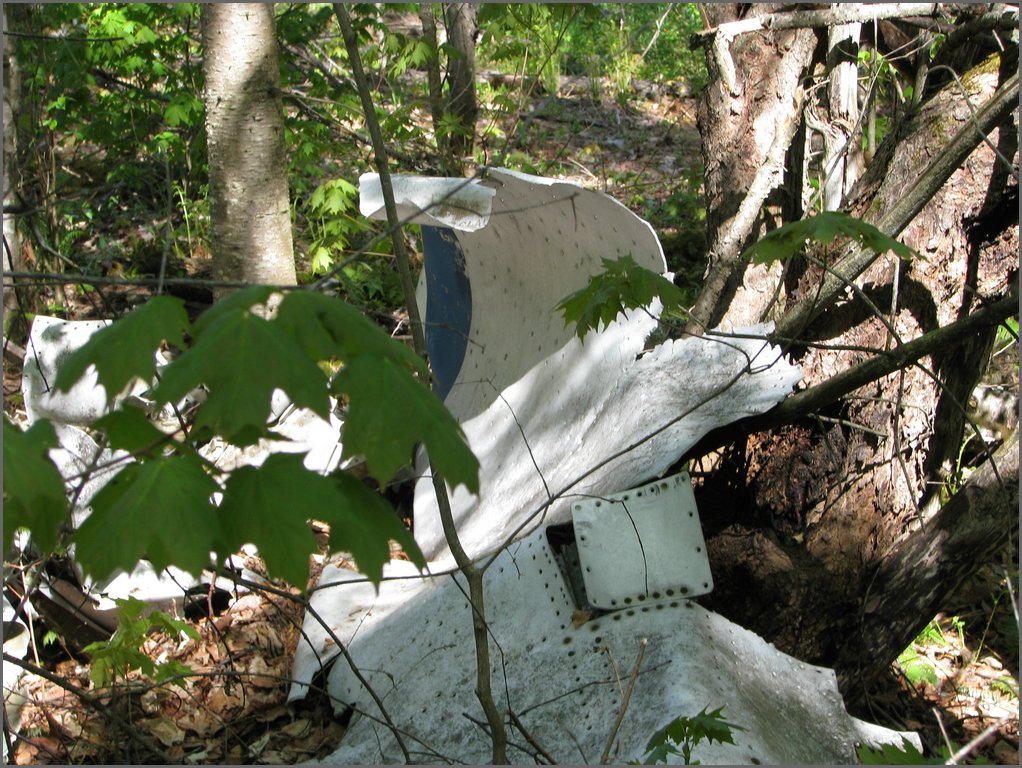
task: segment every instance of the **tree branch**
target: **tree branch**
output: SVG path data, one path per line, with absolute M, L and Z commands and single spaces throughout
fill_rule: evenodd
M 846 395 L 925 356 L 963 343 L 982 330 L 997 325 L 1018 313 L 1018 296 L 1013 294 L 951 324 L 931 331 L 916 339 L 889 350 L 881 351 L 874 357 L 842 372 L 810 388 L 790 396 L 769 411 L 715 429 L 705 435 L 685 456 L 690 457 L 700 456 L 745 436 L 793 422 L 830 405 Z M 772 342 L 782 344 L 793 340 L 774 334 L 768 336 Z
M 696 33 L 696 38 L 718 34 L 732 38 L 738 35 L 757 31 L 823 27 L 859 22 L 868 22 L 888 18 L 933 16 L 939 13 L 940 3 L 881 3 L 871 4 L 845 3 L 825 10 L 801 10 L 766 14 L 721 24 L 716 27 Z
M 910 223 L 985 137 L 1017 107 L 1019 95 L 1019 76 L 1016 72 L 996 91 L 971 120 L 958 131 L 920 174 L 915 185 L 873 224 L 885 234 L 895 238 Z M 775 337 L 798 337 L 847 285 L 861 275 L 880 255 L 869 248 L 853 247 L 832 265 L 832 274 L 825 275 L 819 288 L 786 312 L 776 323 Z
M 468 583 L 477 666 L 476 693 L 490 727 L 493 764 L 507 764 L 507 734 L 503 720 L 497 707 L 491 689 L 489 643 L 485 614 L 483 571 L 474 564 L 462 546 L 455 525 L 445 482 L 430 461 L 430 472 L 438 504 L 443 531 L 456 562 Z M 389 227 L 393 233 L 392 241 L 411 324 L 415 351 L 421 356 L 426 357 L 426 347 L 410 274 L 409 261 L 401 233 L 401 222 L 398 215 L 387 162 L 386 147 L 376 115 L 371 93 L 362 68 L 358 47 L 345 4 L 333 3 L 333 10 L 340 26 L 372 140 Z

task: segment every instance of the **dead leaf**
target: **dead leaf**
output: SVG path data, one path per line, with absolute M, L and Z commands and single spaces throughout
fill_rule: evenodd
M 575 628 L 577 628 L 589 621 L 593 616 L 592 612 L 577 609 L 573 611 L 572 618 L 572 623 Z
M 312 723 L 306 719 L 300 719 L 281 728 L 281 732 L 292 738 L 300 738 L 305 736 L 312 730 Z
M 165 717 L 161 717 L 153 720 L 144 721 L 140 725 L 157 739 L 166 747 L 172 747 L 180 743 L 184 740 L 185 734 L 175 721 Z
M 281 671 L 278 665 L 271 666 L 267 664 L 264 658 L 260 656 L 254 656 L 248 668 L 247 672 L 251 677 L 250 683 L 254 686 L 264 688 L 275 688 L 281 685 Z

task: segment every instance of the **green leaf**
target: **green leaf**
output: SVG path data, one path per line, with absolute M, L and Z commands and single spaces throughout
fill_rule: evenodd
M 229 551 L 246 542 L 256 544 L 271 573 L 302 589 L 306 586 L 309 571 L 308 556 L 316 551 L 316 544 L 307 522 L 312 518 L 330 523 L 332 544 L 351 552 L 359 567 L 375 584 L 379 582 L 383 565 L 389 558 L 389 538 L 397 539 L 421 566 L 425 563 L 412 538 L 384 499 L 350 476 L 327 477 L 306 469 L 301 455 L 273 454 L 259 467 L 243 467 L 233 472 L 227 483 L 219 510 L 225 530 L 229 532 Z
M 410 462 L 416 443 L 424 442 L 433 463 L 453 487 L 464 484 L 473 494 L 479 490 L 479 463 L 469 447 L 461 427 L 437 397 L 391 359 L 359 355 L 344 366 L 334 379 L 333 388 L 350 396 L 350 408 L 344 428 L 344 452 L 346 456 L 363 455 L 370 471 L 382 483 L 389 481 L 399 468 Z
M 90 365 L 96 365 L 99 383 L 106 389 L 108 403 L 137 377 L 150 382 L 155 375 L 155 350 L 163 340 L 175 346 L 183 346 L 183 334 L 188 328 L 188 320 L 181 300 L 174 297 L 157 296 L 117 321 L 93 334 L 83 347 L 71 354 L 61 366 L 56 378 L 55 387 L 59 390 L 68 391 L 84 374 Z
M 562 311 L 566 326 L 573 321 L 576 325 L 576 334 L 583 340 L 588 332 L 610 324 L 625 310 L 648 306 L 659 297 L 666 311 L 684 311 L 684 293 L 667 278 L 638 265 L 630 255 L 616 260 L 603 259 L 604 272 L 591 277 L 587 286 L 567 297 L 555 307 Z
M 901 259 L 924 258 L 897 240 L 886 235 L 874 226 L 842 212 L 825 211 L 803 220 L 787 224 L 767 234 L 745 252 L 744 256 L 759 264 L 768 264 L 778 260 L 786 259 L 800 252 L 808 241 L 824 245 L 831 243 L 840 236 L 857 241 L 863 246 L 880 253 L 891 251 Z
M 644 764 L 664 763 L 670 754 L 683 754 L 687 764 L 692 749 L 703 741 L 734 744 L 732 730 L 745 730 L 737 725 L 726 721 L 723 716 L 723 706 L 711 712 L 707 712 L 707 707 L 693 717 L 679 716 L 654 734 L 646 746 L 647 757 Z M 676 747 L 682 746 L 681 753 Z
M 427 374 L 425 362 L 405 345 L 390 338 L 385 331 L 352 306 L 334 296 L 306 291 L 289 293 L 278 308 L 276 322 L 291 333 L 308 355 L 317 360 L 336 358 L 348 360 L 358 355 L 375 355 L 387 358 L 423 376 Z
M 927 759 L 919 751 L 911 741 L 903 737 L 901 747 L 891 744 L 885 744 L 878 748 L 863 744 L 857 750 L 860 763 L 867 765 L 873 764 L 877 765 L 922 764 L 940 764 L 945 762 L 941 759 Z
M 168 442 L 170 438 L 154 426 L 143 411 L 138 408 L 129 406 L 108 413 L 92 424 L 93 428 L 106 434 L 109 448 L 124 450 L 133 454 L 148 452 Z
M 939 684 L 936 668 L 924 657 L 920 656 L 913 646 L 909 646 L 898 656 L 897 663 L 911 683 L 916 684 L 924 681 L 935 687 Z
M 158 571 L 172 564 L 196 575 L 209 565 L 209 552 L 219 548 L 223 538 L 210 497 L 220 487 L 205 471 L 202 461 L 197 456 L 185 454 L 150 459 L 144 463 L 128 465 L 97 493 L 92 502 L 92 512 L 74 535 L 77 559 L 90 574 L 97 578 L 104 578 L 118 569 L 131 571 L 140 559 L 147 557 Z
M 696 742 L 703 740 L 713 743 L 713 742 L 734 744 L 732 730 L 744 730 L 743 728 L 724 719 L 723 712 L 724 707 L 722 706 L 711 712 L 707 712 L 706 708 L 691 719 L 690 730 Z
M 154 682 L 161 683 L 169 681 L 187 691 L 187 686 L 184 679 L 179 679 L 191 674 L 195 671 L 189 666 L 179 661 L 171 659 L 163 662 L 157 665 L 153 676 Z
M 154 611 L 147 617 L 151 627 L 161 629 L 173 636 L 183 633 L 191 639 L 198 640 L 201 636 L 194 627 L 185 621 L 178 620 L 161 611 Z
M 48 450 L 59 445 L 54 428 L 48 421 L 38 421 L 24 432 L 5 417 L 3 421 L 3 492 L 4 504 L 3 527 L 3 545 L 5 553 L 11 547 L 15 531 L 21 528 L 30 529 L 35 544 L 44 552 L 50 552 L 55 547 L 60 526 L 67 517 L 67 502 L 64 489 L 64 480 L 49 457 Z
M 283 389 L 297 406 L 309 408 L 322 417 L 328 418 L 329 400 L 325 385 L 325 375 L 311 358 L 302 353 L 292 337 L 278 323 L 265 320 L 247 309 L 236 305 L 231 312 L 219 312 L 216 324 L 205 323 L 195 345 L 167 366 L 152 396 L 160 403 L 176 401 L 201 383 L 208 387 L 208 397 L 198 410 L 195 427 L 208 426 L 228 440 L 239 445 L 252 444 L 265 434 L 271 395 L 276 388 Z
M 203 334 L 206 330 L 217 326 L 226 318 L 248 310 L 257 305 L 263 305 L 278 290 L 272 287 L 263 285 L 253 285 L 230 294 L 216 302 L 213 306 L 203 312 L 194 324 L 193 335 L 196 339 Z

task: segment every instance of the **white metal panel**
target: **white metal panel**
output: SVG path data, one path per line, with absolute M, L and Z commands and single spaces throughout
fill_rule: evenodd
M 689 475 L 684 472 L 625 492 L 577 500 L 572 505 L 572 518 L 587 598 L 592 606 L 609 610 L 650 602 L 666 601 L 708 593 L 712 588 L 712 578 Z

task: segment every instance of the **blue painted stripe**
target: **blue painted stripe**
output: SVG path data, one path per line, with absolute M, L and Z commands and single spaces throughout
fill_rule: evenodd
M 423 225 L 424 266 L 427 290 L 425 325 L 425 338 L 434 378 L 434 391 L 443 400 L 449 393 L 464 361 L 472 314 L 472 299 L 470 283 L 465 271 L 465 257 L 456 232 L 450 229 Z

